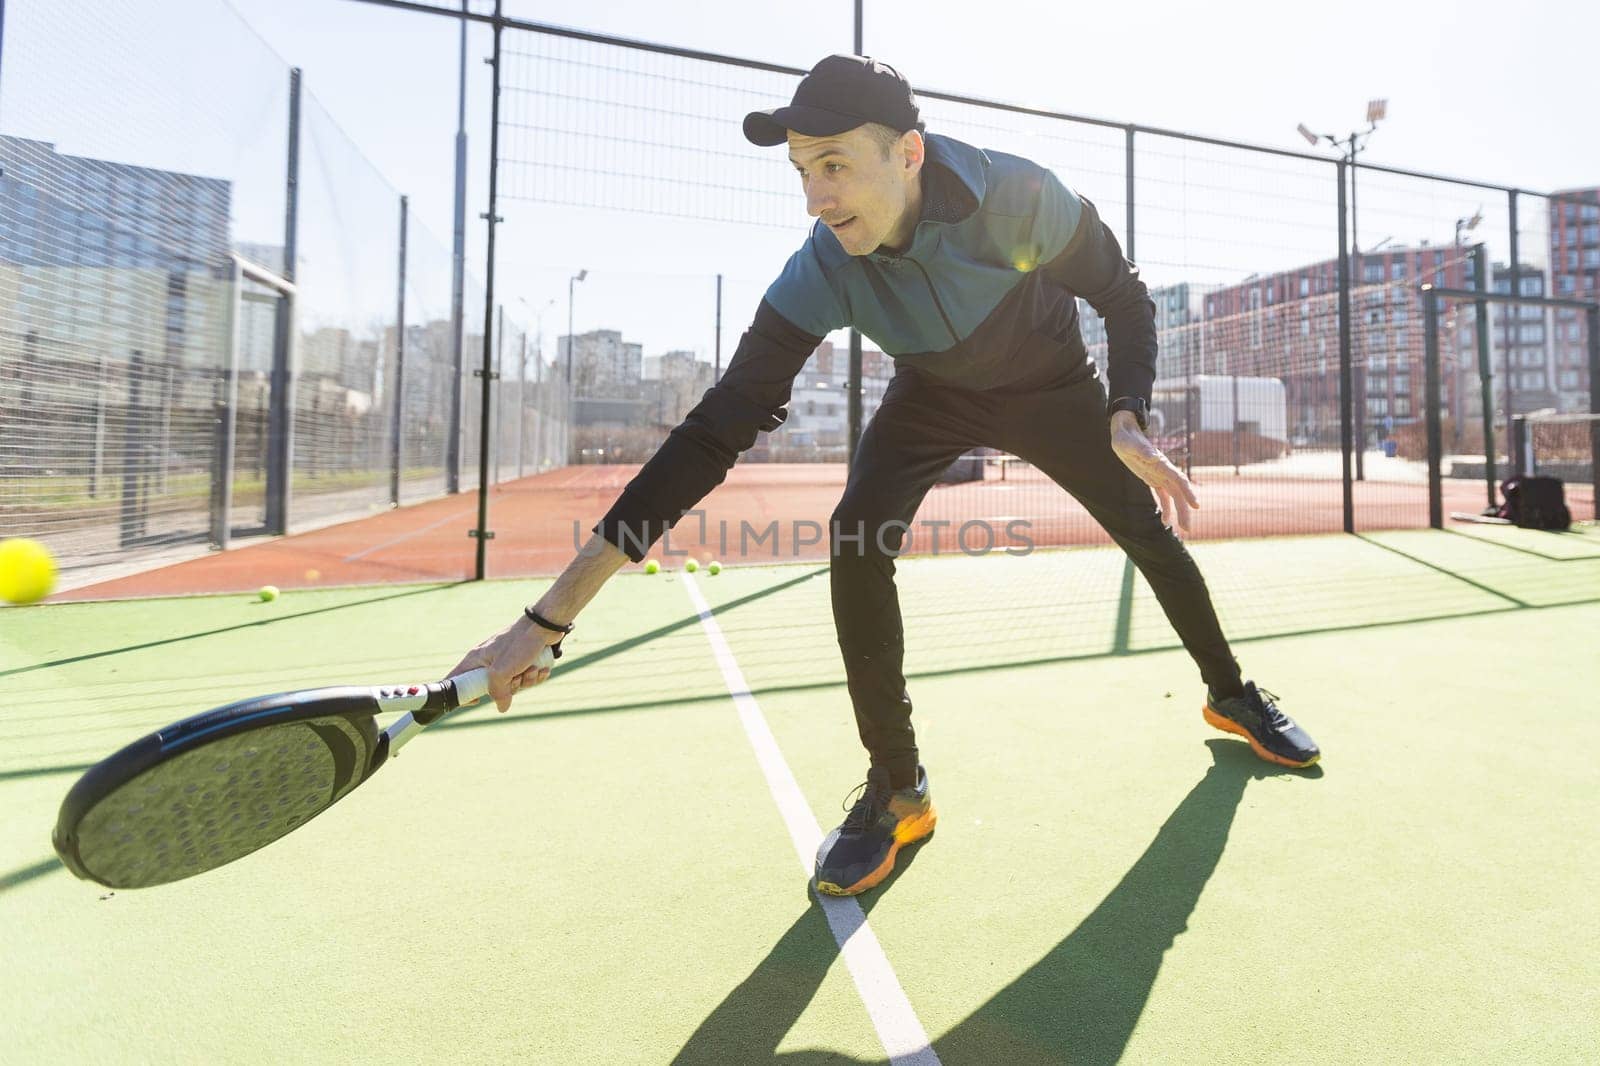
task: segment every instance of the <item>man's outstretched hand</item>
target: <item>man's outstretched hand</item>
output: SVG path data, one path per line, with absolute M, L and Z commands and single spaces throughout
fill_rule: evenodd
M 1140 430 L 1136 417 L 1131 411 L 1117 411 L 1112 414 L 1109 427 L 1112 448 L 1123 463 L 1154 491 L 1159 501 L 1163 520 L 1169 527 L 1175 525 L 1187 533 L 1191 524 L 1191 511 L 1199 508 L 1199 501 L 1189 480 Z
M 489 693 L 502 713 L 509 710 L 513 696 L 523 689 L 542 683 L 550 676 L 550 666 L 539 661 L 540 652 L 562 641 L 564 633 L 540 626 L 524 615 L 468 652 L 450 674 L 485 666 L 489 672 Z M 626 554 L 596 533 L 535 606 L 535 613 L 557 625 L 569 625 L 605 583 L 629 558 Z
M 562 634 L 538 626 L 525 617 L 521 617 L 503 630 L 482 642 L 464 656 L 447 676 L 454 676 L 477 667 L 486 667 L 489 673 L 488 691 L 501 713 L 510 710 L 512 699 L 518 692 L 548 680 L 551 668 L 539 665 L 540 656 L 545 648 L 558 642 Z

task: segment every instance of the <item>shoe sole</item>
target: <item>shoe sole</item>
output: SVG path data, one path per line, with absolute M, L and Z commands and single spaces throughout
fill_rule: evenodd
M 895 836 L 887 855 L 881 864 L 866 876 L 849 886 L 841 886 L 818 879 L 816 884 L 817 890 L 822 893 L 835 896 L 852 896 L 868 890 L 878 885 L 892 872 L 898 852 L 902 846 L 922 840 L 935 830 L 937 819 L 936 811 L 931 806 L 925 814 L 908 824 L 903 823 L 896 827 Z
M 1312 765 L 1319 761 L 1320 753 L 1307 760 L 1297 761 L 1274 753 L 1267 749 L 1241 725 L 1214 711 L 1208 704 L 1203 707 L 1203 715 L 1207 723 L 1220 730 L 1241 737 L 1247 741 L 1256 755 L 1263 760 L 1290 768 L 1304 768 Z

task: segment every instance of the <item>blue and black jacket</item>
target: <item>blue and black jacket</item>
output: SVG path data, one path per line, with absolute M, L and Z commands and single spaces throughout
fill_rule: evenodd
M 725 373 L 629 484 L 595 530 L 637 562 L 662 533 L 722 481 L 740 454 L 784 421 L 792 383 L 825 334 L 853 325 L 895 360 L 898 373 L 911 371 L 957 387 L 978 390 L 1024 386 L 1048 371 L 1057 381 L 1095 373 L 1079 332 L 1075 296 L 1083 297 L 1106 320 L 1110 396 L 1150 398 L 1157 350 L 1154 310 L 1146 288 L 1091 202 L 1069 190 L 1049 170 L 1018 156 L 985 151 L 945 136 L 929 135 L 923 171 L 923 210 L 911 244 L 904 252 L 850 256 L 820 220 L 767 292 Z

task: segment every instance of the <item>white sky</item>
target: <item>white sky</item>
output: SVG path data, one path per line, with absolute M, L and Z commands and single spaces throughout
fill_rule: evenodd
M 1600 139 L 1591 135 L 1600 5 L 1549 2 L 1430 4 L 1352 0 L 1341 5 L 1147 1 L 1138 5 L 867 0 L 864 50 L 898 66 L 919 86 L 1306 151 L 1295 124 L 1341 134 L 1360 127 L 1368 98 L 1388 97 L 1389 113 L 1362 160 L 1539 190 L 1600 185 Z M 726 274 L 723 357 L 727 359 L 762 290 L 806 230 L 803 201 L 794 187 L 793 231 L 518 203 L 504 204 L 498 291 L 514 309 L 545 307 L 546 351 L 565 328 L 568 277 L 582 266 L 590 271 L 573 308 L 576 328 L 619 327 L 650 354 L 684 346 L 711 357 L 712 276 Z M 307 88 L 390 184 L 410 195 L 412 213 L 448 247 L 451 232 L 457 38 L 455 20 L 342 0 L 228 0 L 283 61 L 304 68 Z M 1317 168 L 1290 164 L 1282 175 L 1202 152 L 1183 160 L 1142 157 L 1138 257 L 1151 283 L 1227 279 L 1331 255 L 1331 191 Z M 802 67 L 853 44 L 851 2 L 738 3 L 731 0 L 507 0 L 508 15 Z M 1361 190 L 1361 243 L 1450 243 L 1452 220 L 1483 205 L 1503 259 L 1505 208 L 1501 194 L 1428 188 L 1376 178 Z M 0 99 L 8 132 L 51 133 L 65 151 L 138 162 L 117 140 L 123 132 L 155 166 L 182 155 L 194 90 L 184 90 L 167 113 L 137 119 L 126 131 L 99 106 L 79 137 L 64 117 L 84 110 L 39 100 L 32 127 L 14 129 L 18 98 Z M 152 65 L 176 82 L 174 63 L 204 68 L 218 24 L 193 18 L 214 0 L 110 0 L 92 16 L 138 18 L 149 51 L 169 33 L 183 39 L 182 48 Z M 469 263 L 482 279 L 486 177 L 489 32 L 474 26 L 469 42 Z M 343 216 L 301 219 L 308 250 L 324 231 L 381 228 L 393 205 L 367 203 Z M 34 22 L 34 31 L 93 35 L 43 0 L 20 0 L 6 17 L 8 54 L 37 6 L 63 22 Z M 1226 200 L 1225 217 L 1247 219 L 1255 195 L 1280 197 L 1275 229 L 1206 228 L 1206 209 Z M 369 240 L 365 262 L 344 262 L 350 290 L 393 288 L 383 240 Z M 1095 198 L 1119 234 L 1123 226 L 1120 177 L 1061 173 Z M 215 123 L 247 132 L 263 120 L 247 96 L 231 110 L 216 105 Z M 323 155 L 305 161 L 336 173 L 361 167 L 325 136 Z M 86 68 L 57 91 L 117 96 Z M 259 180 L 282 185 L 270 142 L 259 147 Z M 241 217 L 240 237 L 272 240 L 270 231 Z M 1544 233 L 1524 216 L 1524 259 Z M 248 81 L 277 73 L 254 68 L 235 72 Z

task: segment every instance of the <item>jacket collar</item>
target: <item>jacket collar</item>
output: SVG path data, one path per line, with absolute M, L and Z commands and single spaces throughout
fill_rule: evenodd
M 930 165 L 938 169 L 924 176 L 924 220 L 943 222 L 958 222 L 971 215 L 982 201 L 986 188 L 986 171 L 989 160 L 981 150 L 965 143 L 942 135 L 930 134 L 925 136 L 926 152 L 925 171 Z M 933 214 L 928 210 L 927 202 L 933 203 Z

